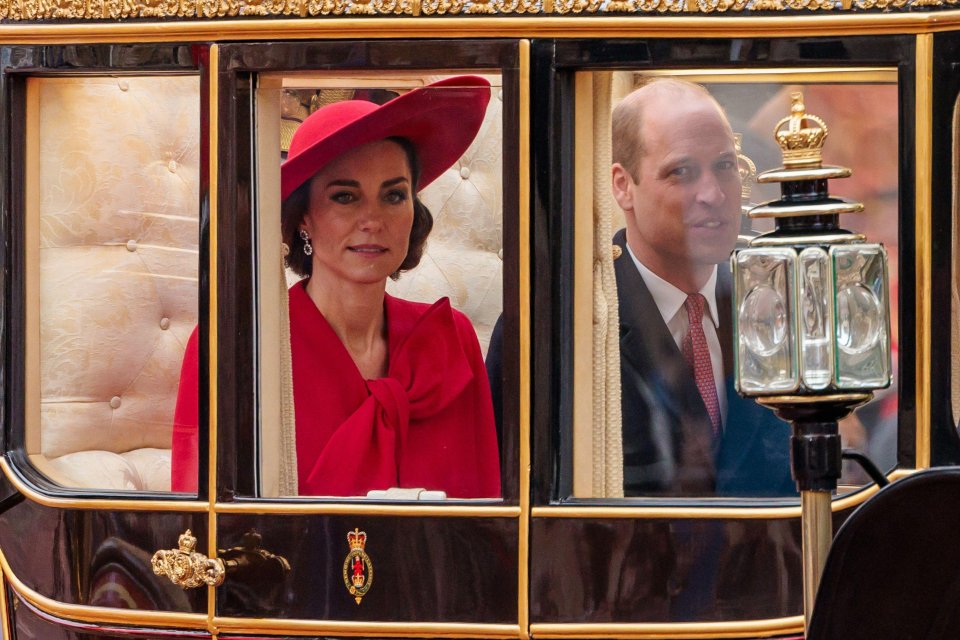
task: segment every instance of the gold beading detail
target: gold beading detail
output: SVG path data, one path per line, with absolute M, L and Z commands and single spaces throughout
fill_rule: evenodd
M 554 5 L 554 13 L 565 14 L 595 13 L 599 12 L 603 4 L 601 0 L 555 0 Z M 607 9 L 616 12 L 630 12 L 634 11 L 634 0 L 611 0 Z M 611 10 L 610 7 L 616 7 Z
M 910 3 L 910 0 L 854 0 L 854 6 L 859 9 L 872 9 L 876 8 L 885 10 L 891 8 L 902 8 Z
M 913 8 L 954 7 L 960 5 L 960 0 L 811 0 L 555 0 L 551 3 L 541 0 L 0 0 L 0 20 L 11 22 L 55 20 L 117 20 L 129 18 L 172 19 L 214 19 L 249 16 L 266 17 L 376 16 L 513 15 L 582 15 L 679 14 L 694 15 L 717 14 L 746 14 L 791 11 L 828 11 L 841 12 L 876 9 L 888 11 L 896 9 L 907 11 Z
M 421 12 L 425 15 L 443 15 L 447 14 L 454 15 L 458 14 L 462 12 L 465 4 L 464 0 L 422 0 L 421 5 Z
M 697 5 L 701 13 L 712 13 L 717 12 L 722 13 L 730 11 L 740 12 L 750 7 L 750 0 L 697 0 Z M 756 6 L 752 6 L 752 10 L 760 10 Z

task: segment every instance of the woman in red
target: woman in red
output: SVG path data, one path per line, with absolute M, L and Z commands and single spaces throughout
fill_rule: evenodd
M 477 134 L 489 99 L 489 84 L 479 77 L 467 76 L 447 79 L 408 93 L 382 105 L 356 100 L 334 103 L 315 112 L 297 130 L 281 170 L 282 230 L 290 268 L 306 278 L 289 289 L 289 305 L 298 489 L 300 495 L 362 496 L 371 490 L 399 487 L 439 490 L 454 498 L 497 497 L 500 492 L 499 462 L 489 386 L 475 332 L 469 320 L 444 298 L 431 305 L 405 301 L 385 294 L 386 279 L 417 266 L 433 223 L 431 214 L 415 194 L 458 160 Z M 195 333 L 185 355 L 173 435 L 172 487 L 176 492 L 197 490 L 197 353 Z

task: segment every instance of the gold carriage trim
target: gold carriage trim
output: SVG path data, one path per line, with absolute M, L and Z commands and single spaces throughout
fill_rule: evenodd
M 802 11 L 837 14 L 874 9 L 909 11 L 914 8 L 958 7 L 960 0 L 0 0 L 0 21 L 87 20 L 114 20 L 130 18 L 181 18 L 214 19 L 236 17 L 273 17 L 312 18 L 330 16 L 447 16 L 469 15 L 504 16 L 532 15 L 551 16 L 592 14 L 603 15 L 631 14 L 640 15 L 685 14 L 750 14 L 759 12 Z

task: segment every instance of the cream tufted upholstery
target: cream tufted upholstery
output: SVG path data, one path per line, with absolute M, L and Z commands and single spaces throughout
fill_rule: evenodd
M 32 79 L 38 102 L 37 198 L 29 219 L 38 225 L 39 263 L 39 368 L 40 436 L 28 437 L 28 453 L 40 469 L 65 486 L 138 490 L 169 490 L 170 433 L 183 348 L 197 320 L 199 84 L 197 77 Z
M 434 215 L 435 223 L 420 265 L 387 286 L 390 293 L 405 299 L 431 302 L 448 295 L 453 306 L 469 316 L 477 332 L 482 350 L 486 353 L 493 327 L 502 310 L 502 95 L 498 77 L 487 77 L 494 86 L 483 126 L 474 142 L 457 164 L 421 192 L 421 199 Z M 427 84 L 440 78 L 428 78 Z

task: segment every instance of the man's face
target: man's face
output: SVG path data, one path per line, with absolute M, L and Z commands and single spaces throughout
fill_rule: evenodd
M 613 194 L 626 215 L 627 237 L 630 248 L 648 268 L 681 288 L 690 288 L 674 281 L 671 276 L 683 277 L 682 272 L 708 273 L 714 265 L 726 260 L 735 245 L 739 227 L 741 184 L 732 133 L 725 118 L 711 101 L 700 95 L 690 95 L 679 98 L 653 100 L 644 109 L 641 134 L 645 149 L 636 169 L 637 183 L 623 166 L 615 164 L 613 168 Z

